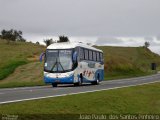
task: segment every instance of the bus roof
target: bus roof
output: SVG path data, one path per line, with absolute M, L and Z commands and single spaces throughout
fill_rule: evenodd
M 73 42 L 74 43 L 70 42 L 62 42 L 58 43 L 54 43 L 48 46 L 47 49 L 68 49 L 77 47 L 81 47 L 93 50 L 101 52 L 103 52 L 103 51 L 94 47 L 87 45 L 83 43 L 79 43 Z

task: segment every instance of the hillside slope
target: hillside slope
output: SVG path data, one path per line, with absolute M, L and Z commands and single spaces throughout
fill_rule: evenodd
M 30 62 L 37 61 L 40 53 L 45 50 L 45 47 L 43 46 L 38 45 L 31 43 L 17 42 L 13 42 L 9 44 L 4 40 L 0 39 L 0 80 L 1 80 L 5 78 L 10 74 L 13 72 L 14 72 L 15 68 L 16 68 L 21 65 L 26 64 Z
M 122 47 L 104 46 L 95 46 L 98 48 L 104 51 L 105 67 L 105 75 L 106 79 L 112 79 L 129 77 L 133 77 L 150 74 L 156 72 L 151 70 L 151 63 L 157 63 L 157 70 L 160 70 L 160 56 L 152 52 L 147 48 L 141 47 Z
M 7 44 L 5 40 L 0 40 L 0 55 L 1 53 L 0 60 L 0 88 L 3 87 L 12 87 L 25 86 L 44 85 L 43 80 L 43 63 L 39 63 L 38 59 L 41 52 L 43 52 L 46 48 L 43 46 L 38 45 L 31 43 L 24 43 L 20 42 Z M 151 52 L 150 50 L 142 47 L 119 47 L 101 46 L 97 46 L 97 48 L 102 49 L 104 52 L 105 66 L 105 80 L 122 78 L 139 76 L 151 74 L 155 72 L 151 70 L 151 63 L 156 62 L 160 67 L 160 56 Z

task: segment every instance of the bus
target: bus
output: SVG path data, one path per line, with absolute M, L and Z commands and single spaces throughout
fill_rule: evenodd
M 53 87 L 57 87 L 57 84 L 74 84 L 75 86 L 79 86 L 83 83 L 91 83 L 95 85 L 99 84 L 104 78 L 104 68 L 103 51 L 94 47 L 88 45 L 83 43 L 82 43 L 60 42 L 62 43 L 56 43 L 49 45 L 44 53 L 40 56 L 40 60 L 42 61 L 42 56 L 44 56 L 44 82 L 47 84 L 52 84 Z

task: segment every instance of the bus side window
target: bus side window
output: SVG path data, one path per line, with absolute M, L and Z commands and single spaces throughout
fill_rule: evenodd
M 96 53 L 97 52 L 93 51 L 93 61 L 96 61 Z
M 92 60 L 92 52 L 93 51 L 89 50 L 89 60 Z
M 85 49 L 85 60 L 88 60 L 88 51 L 89 50 Z
M 100 60 L 102 63 L 103 60 L 103 56 L 101 52 L 100 54 Z
M 80 48 L 80 60 L 84 60 L 84 49 L 82 48 Z
M 99 52 L 96 53 L 97 59 L 98 62 L 100 60 L 99 53 Z

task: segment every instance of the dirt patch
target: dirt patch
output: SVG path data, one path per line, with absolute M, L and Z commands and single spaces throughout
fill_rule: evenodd
M 33 62 L 39 61 L 39 56 L 38 55 L 34 55 L 27 58 L 28 61 L 35 61 Z
M 21 66 L 17 68 L 16 69 L 13 74 L 9 75 L 8 77 L 1 81 L 0 80 L 0 84 L 4 83 L 13 82 L 33 82 L 42 81 L 43 79 L 43 64 L 39 62 L 34 62 L 24 65 Z

